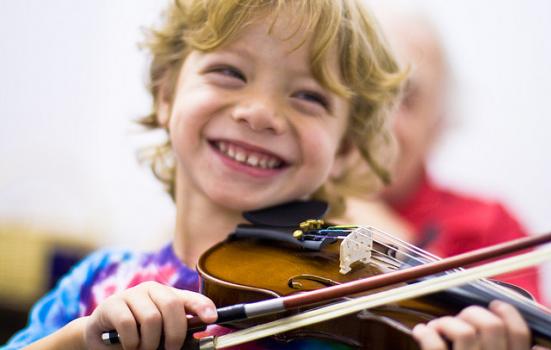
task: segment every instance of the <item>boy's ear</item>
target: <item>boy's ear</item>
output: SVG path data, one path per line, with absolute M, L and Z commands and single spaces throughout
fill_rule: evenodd
M 353 161 L 354 156 L 353 156 L 355 148 L 353 144 L 350 140 L 343 140 L 336 154 L 334 163 L 332 168 L 330 172 L 330 179 L 338 179 L 343 176 L 345 171 Z
M 172 98 L 171 98 L 168 86 L 169 83 L 166 77 L 163 80 L 159 89 L 157 101 L 156 112 L 157 121 L 160 126 L 164 128 L 168 128 L 170 119 L 170 115 L 172 110 Z
M 166 99 L 160 98 L 157 107 L 156 113 L 157 121 L 160 126 L 164 128 L 168 128 L 168 124 L 170 119 L 171 105 Z

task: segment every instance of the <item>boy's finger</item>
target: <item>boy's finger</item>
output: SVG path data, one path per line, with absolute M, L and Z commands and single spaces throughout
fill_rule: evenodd
M 126 303 L 122 300 L 116 300 L 118 301 L 104 305 L 104 308 L 108 308 L 110 312 L 104 312 L 103 315 L 104 320 L 100 320 L 100 324 L 105 324 L 103 331 L 114 328 L 119 335 L 120 343 L 124 349 L 135 349 L 139 346 L 140 338 L 139 340 L 138 326 L 133 314 Z
M 414 339 L 418 342 L 422 350 L 446 350 L 447 346 L 445 342 L 435 330 L 426 326 L 425 324 L 419 324 L 413 328 L 413 335 Z
M 160 341 L 162 329 L 162 318 L 161 313 L 146 291 L 140 292 L 138 293 L 132 293 L 125 298 L 128 305 L 134 317 L 139 325 L 139 348 L 145 350 L 153 350 L 157 349 Z
M 529 328 L 519 312 L 511 305 L 498 300 L 493 300 L 489 306 L 490 310 L 500 317 L 504 321 L 510 350 L 514 350 L 529 349 L 531 336 Z
M 93 315 L 81 317 L 71 322 L 79 322 L 83 325 L 84 339 L 86 347 L 91 349 L 106 350 L 123 350 L 122 346 L 119 344 L 115 344 L 115 346 L 106 346 L 103 341 L 101 335 L 105 331 L 105 326 L 99 325 L 98 314 L 91 314 Z M 115 329 L 111 323 L 106 326 L 110 329 Z
M 174 291 L 168 288 L 153 288 L 149 290 L 150 297 L 162 314 L 163 323 L 164 343 L 165 349 L 169 350 L 174 349 L 180 349 L 182 346 L 186 336 L 187 326 L 186 310 L 185 309 L 184 302 L 178 297 Z
M 176 289 L 174 287 L 173 291 L 184 301 L 185 310 L 189 313 L 193 313 L 200 317 L 203 322 L 207 323 L 211 323 L 216 321 L 217 317 L 216 311 L 216 307 L 210 299 L 203 295 L 189 291 Z
M 496 315 L 483 307 L 477 306 L 472 306 L 465 309 L 459 313 L 458 318 L 464 320 L 474 327 L 479 335 L 481 344 L 483 349 L 502 350 L 507 350 L 508 346 L 507 347 L 506 329 L 503 321 Z
M 466 322 L 455 317 L 446 316 L 432 321 L 427 324 L 427 326 L 434 329 L 440 334 L 453 342 L 453 350 L 463 350 L 480 349 L 480 345 L 476 330 L 474 327 Z

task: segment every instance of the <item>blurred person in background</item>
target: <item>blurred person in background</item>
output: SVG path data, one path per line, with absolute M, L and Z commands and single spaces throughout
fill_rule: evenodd
M 384 5 L 372 4 L 391 46 L 402 65 L 409 67 L 410 75 L 405 87 L 402 101 L 396 110 L 393 127 L 398 145 L 398 156 L 393 170 L 392 181 L 376 199 L 350 198 L 347 207 L 349 216 L 353 221 L 372 225 L 394 234 L 441 257 L 451 256 L 475 249 L 526 236 L 526 231 L 512 213 L 500 202 L 442 187 L 433 180 L 427 169 L 427 161 L 445 127 L 449 124 L 451 72 L 439 35 L 428 19 L 421 14 L 410 10 L 400 10 Z M 537 300 L 541 302 L 538 271 L 535 267 L 500 276 L 499 280 L 521 287 L 530 293 Z

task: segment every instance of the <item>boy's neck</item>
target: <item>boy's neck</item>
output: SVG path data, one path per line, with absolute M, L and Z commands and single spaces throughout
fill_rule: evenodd
M 225 239 L 234 229 L 238 223 L 245 222 L 240 213 L 229 210 L 210 201 L 200 193 L 176 193 L 176 204 L 177 208 L 175 233 L 174 242 L 174 251 L 181 261 L 191 268 L 195 267 L 200 256 L 209 248 L 215 244 Z

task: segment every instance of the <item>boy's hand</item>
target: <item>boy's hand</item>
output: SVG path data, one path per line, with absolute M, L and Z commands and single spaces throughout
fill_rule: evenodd
M 108 349 L 101 341 L 101 333 L 110 330 L 117 330 L 122 347 L 126 350 L 136 349 L 145 350 L 154 350 L 158 348 L 162 333 L 164 337 L 164 346 L 167 350 L 180 349 L 185 339 L 187 328 L 187 322 L 186 313 L 193 313 L 199 316 L 205 323 L 213 323 L 217 318 L 215 305 L 211 300 L 200 294 L 188 291 L 180 290 L 154 282 L 145 282 L 139 285 L 116 294 L 108 298 L 98 306 L 89 318 L 85 330 L 85 339 L 88 349 Z
M 530 331 L 526 323 L 518 311 L 511 305 L 496 300 L 491 303 L 488 309 L 477 306 L 467 307 L 455 317 L 443 317 L 432 321 L 425 325 L 417 325 L 413 331 L 413 335 L 423 350 L 443 350 L 448 349 L 444 337 L 452 342 L 454 350 L 465 350 L 469 349 L 486 350 L 523 350 L 530 349 Z

